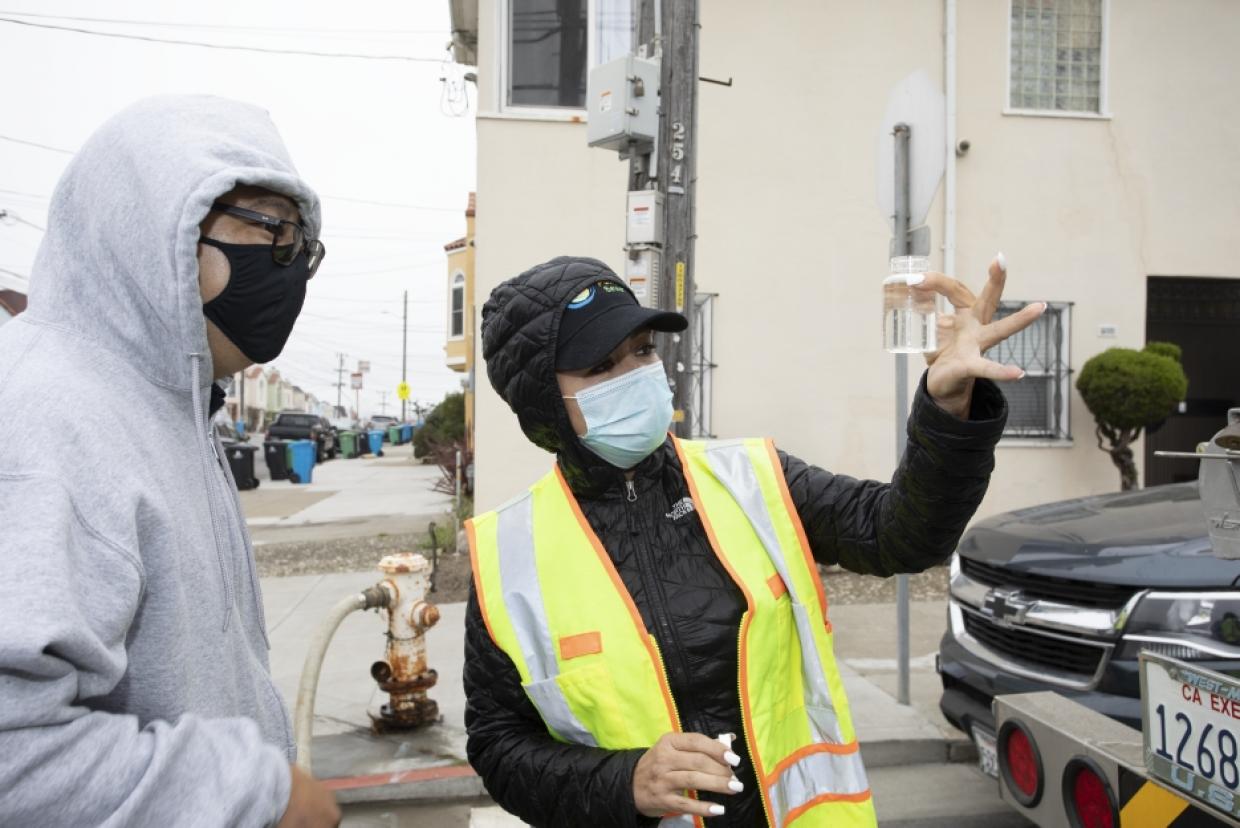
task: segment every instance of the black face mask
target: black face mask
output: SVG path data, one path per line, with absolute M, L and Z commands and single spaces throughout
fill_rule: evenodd
M 289 266 L 278 265 L 272 258 L 272 247 L 268 244 L 231 244 L 203 237 L 199 241 L 222 251 L 229 263 L 231 271 L 229 282 L 222 293 L 203 305 L 203 313 L 249 359 L 256 363 L 266 363 L 276 358 L 284 348 L 303 305 L 309 273 L 308 258 L 303 250 Z

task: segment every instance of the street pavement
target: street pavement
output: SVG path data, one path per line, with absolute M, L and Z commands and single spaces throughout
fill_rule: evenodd
M 492 807 L 466 759 L 462 682 L 464 603 L 442 604 L 440 622 L 426 634 L 428 663 L 440 676 L 428 695 L 438 703 L 442 721 L 420 730 L 402 734 L 375 735 L 369 719 L 387 699 L 370 676 L 370 665 L 384 656 L 386 625 L 377 612 L 354 613 L 343 621 L 329 646 L 319 682 L 314 721 L 313 770 L 334 789 L 346 812 L 345 825 L 500 826 L 521 824 Z M 939 600 L 913 602 L 911 609 L 911 706 L 898 705 L 894 698 L 896 679 L 895 605 L 890 603 L 833 603 L 830 613 L 836 632 L 836 650 L 883 826 L 1026 825 L 998 800 L 996 783 L 974 769 L 972 745 L 943 719 L 937 708 L 939 685 L 933 662 L 945 621 L 945 602 Z M 439 471 L 393 453 L 386 457 L 331 461 L 316 468 L 314 482 L 304 487 L 277 481 L 241 495 L 252 533 L 260 543 L 325 536 L 366 538 L 386 527 L 444 518 L 452 498 L 430 491 Z M 262 584 L 270 634 L 272 677 L 292 710 L 309 641 L 332 604 L 381 580 L 377 568 L 368 571 L 264 578 Z
M 437 466 L 423 464 L 413 459 L 411 445 L 386 448 L 382 459 L 369 455 L 351 459 L 336 458 L 314 466 L 311 484 L 299 484 L 268 479 L 255 489 L 240 492 L 241 505 L 255 545 L 415 532 L 425 531 L 429 519 L 441 518 L 452 507 L 452 496 L 431 490 L 441 473 Z

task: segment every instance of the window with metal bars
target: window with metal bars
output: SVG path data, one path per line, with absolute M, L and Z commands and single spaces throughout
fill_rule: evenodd
M 1019 110 L 1102 113 L 1105 99 L 1104 70 L 1104 0 L 1010 0 L 1010 50 L 1009 107 Z
M 1070 421 L 1071 373 L 1069 354 L 1071 303 L 1049 303 L 1046 312 L 1030 326 L 991 349 L 986 355 L 991 360 L 1021 367 L 1027 374 L 1020 380 L 998 384 L 1008 402 L 1009 412 L 1003 438 L 1064 441 L 1071 439 Z M 997 311 L 996 318 L 1002 318 L 1020 310 L 1026 303 L 1003 302 Z

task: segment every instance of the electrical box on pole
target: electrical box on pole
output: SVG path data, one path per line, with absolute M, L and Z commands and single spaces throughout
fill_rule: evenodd
M 589 146 L 615 150 L 623 157 L 650 152 L 656 140 L 659 124 L 659 88 L 660 62 L 629 54 L 589 70 L 587 86 L 587 138 Z
M 646 244 L 629 244 L 624 276 L 635 296 L 642 305 L 654 308 L 659 308 L 659 291 L 661 271 L 661 253 L 658 247 Z
M 627 207 L 626 242 L 630 245 L 652 244 L 662 245 L 664 236 L 663 217 L 664 195 L 658 191 L 646 189 L 628 192 Z

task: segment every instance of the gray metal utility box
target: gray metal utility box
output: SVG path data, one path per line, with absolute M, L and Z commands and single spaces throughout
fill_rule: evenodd
M 587 95 L 587 136 L 589 146 L 615 150 L 626 156 L 635 150 L 649 151 L 656 139 L 659 123 L 659 84 L 660 66 L 657 60 L 643 59 L 630 54 L 593 68 L 589 73 Z

